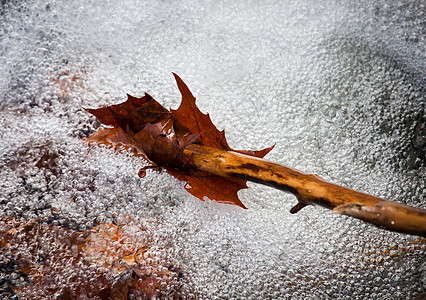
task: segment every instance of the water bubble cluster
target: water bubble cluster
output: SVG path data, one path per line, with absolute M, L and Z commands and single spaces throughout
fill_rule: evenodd
M 407 299 L 426 293 L 425 242 L 415 237 L 382 231 L 360 221 L 334 215 L 318 207 L 308 207 L 293 216 L 288 211 L 296 201 L 294 196 L 254 184 L 239 193 L 248 210 L 195 199 L 186 193 L 182 184 L 165 173 L 148 170 L 144 178 L 138 177 L 138 171 L 145 163 L 125 152 L 118 154 L 102 147 L 89 147 L 81 142 L 101 125 L 83 109 L 121 102 L 127 93 L 140 97 L 146 91 L 165 106 L 177 107 L 180 100 L 171 72 L 179 74 L 191 88 L 202 111 L 208 112 L 219 129 L 226 128 L 229 144 L 236 149 L 259 149 L 276 144 L 268 159 L 320 176 L 333 182 L 393 200 L 425 208 L 426 140 L 425 100 L 426 48 L 424 27 L 425 5 L 419 1 L 362 1 L 357 3 L 294 1 L 263 2 L 195 1 L 123 1 L 100 4 L 88 1 L 34 1 L 2 1 L 0 8 L 0 221 L 0 296 L 7 299 L 16 295 L 33 296 L 36 278 L 46 283 L 39 295 L 48 295 L 50 290 L 58 291 L 53 297 L 62 297 L 67 287 L 76 287 L 78 281 L 100 288 L 106 282 L 93 280 L 101 271 L 112 270 L 109 279 L 138 285 L 131 280 L 141 269 L 160 278 L 150 288 L 171 292 L 169 271 L 180 275 L 178 289 L 189 298 L 210 299 Z M 77 232 L 93 233 L 92 240 L 78 250 L 66 242 Z M 126 238 L 114 241 L 114 235 L 98 233 L 110 225 L 114 230 L 118 226 Z M 14 231 L 16 243 L 9 243 L 8 231 L 24 224 L 35 224 L 31 230 Z M 98 243 L 110 250 L 109 260 L 91 249 Z M 58 275 L 54 278 L 40 274 L 43 262 Z M 82 250 L 86 259 L 76 265 L 69 260 Z M 51 259 L 50 253 L 57 253 L 57 260 Z M 123 271 L 126 265 L 136 271 Z

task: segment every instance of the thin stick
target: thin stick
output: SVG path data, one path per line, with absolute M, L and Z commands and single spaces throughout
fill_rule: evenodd
M 383 199 L 327 182 L 318 176 L 311 174 L 306 174 L 287 167 L 258 158 L 230 151 L 219 150 L 214 148 L 191 144 L 184 151 L 185 156 L 191 157 L 191 162 L 199 169 L 224 177 L 240 178 L 274 187 L 293 194 L 297 197 L 298 203 L 289 212 L 296 213 L 307 205 L 319 205 L 333 210 L 333 212 L 354 217 L 387 229 L 393 231 L 412 234 L 426 237 L 426 210 L 417 208 Z

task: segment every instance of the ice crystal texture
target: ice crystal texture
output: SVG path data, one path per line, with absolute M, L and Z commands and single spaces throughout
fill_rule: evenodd
M 137 173 L 143 162 L 124 153 L 116 154 L 107 149 L 86 147 L 80 140 L 95 131 L 100 124 L 82 108 L 123 102 L 126 92 L 139 97 L 148 92 L 166 107 L 176 108 L 181 101 L 171 73 L 180 74 L 197 98 L 199 109 L 209 114 L 218 128 L 225 128 L 230 146 L 239 149 L 259 149 L 277 143 L 267 158 L 309 173 L 315 173 L 330 181 L 399 202 L 425 208 L 425 168 L 426 128 L 425 113 L 426 59 L 425 4 L 421 1 L 190 1 L 49 1 L 1 1 L 0 15 L 0 219 L 35 220 L 82 232 L 102 223 L 119 223 L 129 217 L 142 227 L 161 251 L 154 251 L 154 259 L 172 261 L 182 269 L 184 290 L 200 299 L 362 299 L 405 299 L 426 293 L 426 274 L 425 245 L 415 237 L 382 231 L 360 221 L 334 215 L 320 207 L 308 207 L 293 216 L 287 211 L 297 202 L 293 196 L 256 184 L 239 193 L 248 210 L 196 199 L 187 193 L 179 182 L 165 173 L 148 172 L 146 178 L 138 178 Z M 1 251 L 0 295 L 12 298 L 14 291 L 9 287 L 22 285 L 25 280 L 13 262 L 20 254 Z M 60 244 L 51 242 L 52 238 L 41 236 L 17 248 L 25 255 L 35 247 L 49 254 L 62 249 Z M 53 284 L 71 286 L 73 278 L 95 276 L 89 268 L 86 275 L 65 264 L 51 267 L 65 272 Z M 133 238 L 139 238 L 136 225 Z

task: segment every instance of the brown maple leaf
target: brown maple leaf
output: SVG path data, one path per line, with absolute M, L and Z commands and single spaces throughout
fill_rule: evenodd
M 177 110 L 168 110 L 147 94 L 140 98 L 128 95 L 127 101 L 120 104 L 94 109 L 85 109 L 96 116 L 102 124 L 112 126 L 114 128 L 101 129 L 86 139 L 87 142 L 100 143 L 115 147 L 122 146 L 131 148 L 135 154 L 141 156 L 154 166 L 164 168 L 167 172 L 181 181 L 186 181 L 185 189 L 203 201 L 205 196 L 214 201 L 245 207 L 239 199 L 237 194 L 239 190 L 247 188 L 246 180 L 219 176 L 199 169 L 192 164 L 190 155 L 185 155 L 184 151 L 191 143 L 215 148 L 220 150 L 233 151 L 256 157 L 264 157 L 273 147 L 267 148 L 261 151 L 233 150 L 227 143 L 224 131 L 219 131 L 212 122 L 208 114 L 203 114 L 196 105 L 196 100 L 187 86 L 178 75 L 173 73 L 182 96 L 181 104 Z

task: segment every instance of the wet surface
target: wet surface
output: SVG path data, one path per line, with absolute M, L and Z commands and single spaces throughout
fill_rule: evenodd
M 145 235 L 155 247 L 150 257 L 179 268 L 182 291 L 201 299 L 266 299 L 270 298 L 315 299 L 408 299 L 426 292 L 425 242 L 416 237 L 382 231 L 359 221 L 336 215 L 320 207 L 308 207 L 293 215 L 288 212 L 297 200 L 292 196 L 255 183 L 239 194 L 247 209 L 198 200 L 187 193 L 182 184 L 165 173 L 148 170 L 144 179 L 137 176 L 144 162 L 125 153 L 117 154 L 107 149 L 88 147 L 81 142 L 101 125 L 85 109 L 123 102 L 127 93 L 138 97 L 147 92 L 166 107 L 178 108 L 180 97 L 171 72 L 175 72 L 189 85 L 202 112 L 208 112 L 219 129 L 225 128 L 230 146 L 237 149 L 259 149 L 276 144 L 268 159 L 308 173 L 318 174 L 326 180 L 406 204 L 425 208 L 425 158 L 426 150 L 425 93 L 425 6 L 419 1 L 365 1 L 359 4 L 299 1 L 253 2 L 127 1 L 99 3 L 88 1 L 35 1 L 2 1 L 0 13 L 0 214 L 2 235 L 11 228 L 5 224 L 10 220 L 19 224 L 36 220 L 43 226 L 56 226 L 68 234 L 90 230 L 101 224 L 121 224 L 130 217 L 135 226 L 125 227 L 135 244 L 142 244 Z M 94 274 L 92 269 L 69 267 L 64 260 L 49 260 L 44 253 L 66 256 L 64 246 L 42 234 L 21 246 L 2 244 L 0 270 L 0 294 L 7 298 L 19 293 L 15 287 L 26 285 L 30 289 L 35 279 L 21 270 L 22 256 L 34 250 L 39 260 L 33 263 L 52 262 L 48 268 L 63 271 L 54 282 L 57 292 L 71 285 L 80 275 L 87 279 Z

